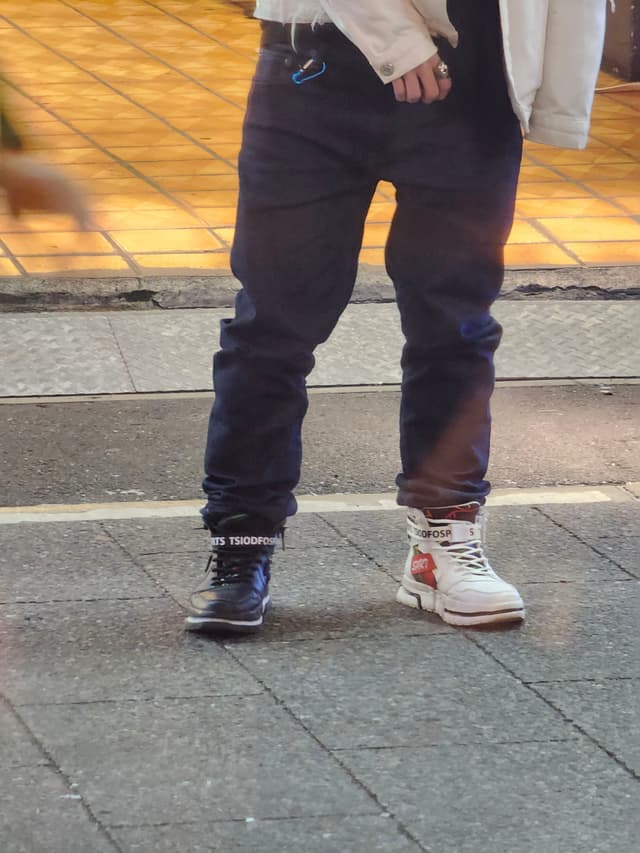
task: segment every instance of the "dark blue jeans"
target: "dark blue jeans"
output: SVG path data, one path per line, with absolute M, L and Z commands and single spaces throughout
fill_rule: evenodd
M 397 189 L 397 206 L 386 249 L 387 268 L 395 286 L 404 336 L 400 438 L 402 470 L 397 479 L 399 504 L 416 507 L 443 506 L 486 498 L 490 431 L 489 401 L 494 385 L 493 358 L 502 330 L 489 312 L 503 280 L 503 248 L 511 227 L 521 152 L 521 132 L 507 98 L 496 0 L 455 0 L 449 12 L 461 35 L 458 49 L 438 45 L 455 81 L 448 99 L 429 105 L 396 103 L 391 86 L 382 83 L 359 51 L 333 27 L 298 30 L 295 52 L 284 44 L 272 44 L 261 51 L 248 105 L 239 164 L 240 194 L 231 268 L 242 285 L 234 317 L 221 323 L 221 348 L 214 358 L 215 400 L 211 414 L 205 460 L 207 513 L 251 512 L 277 522 L 297 509 L 293 491 L 301 475 L 301 424 L 308 406 L 304 380 L 314 366 L 314 349 L 329 337 L 352 294 L 366 215 L 378 180 L 391 181 Z M 325 74 L 296 86 L 290 76 L 310 54 L 327 63 Z

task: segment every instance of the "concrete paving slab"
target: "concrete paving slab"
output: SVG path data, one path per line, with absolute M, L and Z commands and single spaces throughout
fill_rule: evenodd
M 640 577 L 640 502 L 619 505 L 615 508 L 588 506 L 575 511 L 570 507 L 545 507 L 544 511 L 550 518 L 564 529 L 573 532 L 583 541 L 636 577 Z
M 103 523 L 103 527 L 134 557 L 155 554 L 175 554 L 181 552 L 199 554 L 203 562 L 208 552 L 210 537 L 202 526 L 196 510 L 193 518 L 169 519 L 142 521 L 113 521 Z M 344 544 L 344 538 L 330 527 L 324 520 L 313 514 L 304 514 L 288 519 L 285 534 L 285 551 L 321 547 L 338 547 Z
M 127 825 L 218 820 L 379 814 L 380 808 L 320 746 L 273 700 L 264 696 L 125 703 L 93 703 L 89 705 L 25 706 L 20 710 L 28 725 L 44 743 L 64 772 L 79 783 L 78 791 L 105 825 Z
M 348 384 L 359 385 L 397 384 L 401 381 L 400 360 L 403 342 L 398 311 L 395 304 L 351 305 L 343 314 L 329 340 L 318 348 L 316 354 L 317 363 L 308 380 L 310 385 L 325 386 Z M 340 379 L 350 377 L 346 383 Z
M 594 583 L 586 579 L 582 582 L 522 585 L 521 590 L 527 609 L 527 619 L 519 631 L 506 633 L 479 629 L 468 633 L 475 641 L 519 678 L 526 682 L 619 678 L 636 676 L 638 672 L 638 643 L 637 638 L 639 586 L 635 580 Z
M 571 682 L 535 685 L 535 690 L 577 725 L 635 773 L 640 775 L 640 680 L 607 680 L 594 682 Z
M 23 768 L 10 769 L 0 775 L 0 800 L 2 804 L 2 812 L 0 816 L 0 835 L 3 853 L 78 853 L 117 853 L 117 849 L 97 824 L 92 821 L 77 798 L 77 789 L 67 787 L 56 771 L 49 767 Z
M 35 744 L 6 702 L 0 699 L 0 766 L 3 776 L 8 768 L 49 764 L 48 760 Z
M 222 319 L 234 314 L 230 309 L 212 309 L 204 311 L 181 310 L 173 312 L 131 312 L 114 314 L 111 321 L 115 336 L 129 369 L 136 391 L 202 390 L 212 388 L 211 368 L 213 351 L 218 348 L 219 324 Z
M 422 733 L 416 730 L 414 744 L 407 748 L 339 752 L 340 758 L 427 848 L 438 853 L 476 853 L 480 850 L 490 850 L 494 853 L 539 853 L 546 850 L 567 853 L 635 853 L 640 825 L 637 782 L 608 756 L 588 742 L 483 745 L 421 748 Z
M 184 632 L 183 613 L 170 598 L 139 601 L 95 602 L 18 605 L 0 609 L 0 645 L 11 650 L 3 666 L 3 692 L 15 704 L 83 703 L 110 700 L 148 700 L 166 697 L 187 697 L 258 694 L 262 692 L 260 685 L 216 643 L 206 642 Z M 3 618 L 8 610 L 12 618 Z
M 496 374 L 500 378 L 640 376 L 640 354 L 636 345 L 640 323 L 640 303 L 575 303 L 564 300 L 549 302 L 498 302 L 495 306 L 495 316 L 505 329 L 503 341 L 496 358 Z M 310 384 L 322 385 L 398 383 L 401 377 L 399 366 L 402 342 L 398 312 L 394 304 L 351 305 L 341 319 L 332 337 L 318 349 L 318 364 L 310 378 Z
M 525 626 L 503 630 L 455 630 L 434 617 L 395 604 L 396 582 L 343 537 L 356 531 L 377 555 L 393 538 L 404 557 L 404 511 L 299 516 L 292 523 L 295 548 L 276 552 L 273 589 L 275 608 L 264 634 L 245 640 L 218 640 L 182 633 L 182 611 L 161 593 L 164 587 L 180 601 L 203 579 L 207 535 L 185 520 L 128 522 L 22 525 L 1 529 L 4 576 L 15 575 L 14 552 L 31 569 L 30 583 L 54 571 L 54 589 L 71 601 L 7 604 L 0 614 L 6 692 L 42 748 L 105 826 L 116 827 L 121 852 L 186 849 L 296 850 L 305 820 L 309 851 L 372 849 L 367 831 L 391 852 L 405 825 L 424 848 L 443 853 L 482 849 L 519 853 L 605 851 L 604 836 L 622 838 L 616 853 L 626 853 L 627 835 L 610 833 L 638 814 L 629 806 L 631 777 L 605 750 L 637 768 L 633 697 L 607 686 L 637 673 L 637 583 L 615 567 L 606 578 L 589 559 L 594 552 L 548 518 L 529 508 L 493 508 L 489 546 L 528 572 L 535 550 L 555 559 L 565 583 L 552 574 L 521 584 L 529 610 Z M 117 585 L 106 586 L 106 600 L 83 601 L 85 589 L 139 571 L 156 596 L 116 600 Z M 30 763 L 41 759 L 31 740 L 20 732 L 0 757 Z M 353 758 L 380 761 L 365 779 Z M 606 686 L 605 696 L 580 689 L 593 678 Z M 353 771 L 379 799 L 372 799 L 349 774 Z M 175 551 L 152 552 L 159 538 Z M 52 814 L 51 837 L 56 841 L 60 821 Z M 602 744 L 602 748 L 581 735 L 570 720 Z M 625 521 L 620 529 L 623 540 L 634 528 Z M 381 807 L 393 812 L 393 818 L 380 818 Z M 354 829 L 365 815 L 361 837 Z M 586 814 L 591 796 L 596 814 Z M 604 507 L 615 515 L 619 504 Z
M 145 598 L 161 596 L 162 592 L 156 584 L 145 575 L 101 529 L 99 524 L 82 522 L 69 524 L 4 526 L 0 531 L 0 603 Z
M 496 373 L 502 378 L 640 376 L 640 352 L 637 343 L 640 326 L 640 300 L 627 303 L 572 302 L 565 300 L 534 303 L 498 302 L 495 307 L 495 316 L 504 326 L 504 337 L 496 356 Z
M 263 631 L 258 636 L 232 640 L 234 644 L 262 644 L 283 639 L 289 641 L 354 636 L 375 636 L 387 638 L 412 634 L 446 633 L 453 631 L 438 618 L 403 607 L 395 602 L 397 584 L 349 546 L 337 548 L 327 546 L 320 548 L 310 547 L 306 549 L 277 551 L 274 560 L 271 589 L 273 606 Z M 165 587 L 178 602 L 185 606 L 190 592 L 203 583 L 204 555 L 178 554 L 172 559 L 141 558 L 141 565 Z
M 4 367 L 0 379 L 0 396 L 107 393 L 135 390 L 106 315 L 65 314 L 52 315 L 0 315 L 0 360 Z
M 514 584 L 546 582 L 560 583 L 586 580 L 626 580 L 629 576 L 613 564 L 565 532 L 534 508 L 514 507 L 491 507 L 487 529 L 487 552 L 496 571 Z M 393 576 L 400 580 L 407 554 L 405 512 L 386 511 L 343 513 L 322 516 L 360 550 Z M 612 519 L 616 517 L 617 509 L 612 505 L 599 505 L 590 509 Z M 562 507 L 567 516 L 578 515 L 583 511 L 582 505 Z
M 208 537 L 199 517 L 198 509 L 194 508 L 193 515 L 185 518 L 149 520 L 117 520 L 101 522 L 102 527 L 132 557 L 186 553 L 200 554 L 205 557 L 208 546 Z
M 228 822 L 207 823 L 185 826 L 143 827 L 111 830 L 123 853 L 174 853 L 179 849 L 192 853 L 227 853 L 291 853 L 303 850 L 307 853 L 354 853 L 361 850 L 370 853 L 418 853 L 423 849 L 402 834 L 393 820 L 388 817 L 333 817 L 317 819 L 304 818 L 269 820 L 255 820 L 248 823 Z
M 513 574 L 513 580 L 519 583 L 551 582 L 558 583 L 593 580 L 595 583 L 628 579 L 628 574 L 612 561 L 591 549 L 590 542 L 584 544 L 567 535 L 566 531 L 549 521 L 556 509 L 555 505 L 542 505 L 536 508 L 526 509 L 493 508 L 489 510 L 488 546 L 504 571 Z M 598 503 L 598 515 L 603 519 L 614 519 L 620 515 L 620 508 L 635 510 L 634 505 Z M 585 514 L 583 510 L 593 511 L 594 505 L 568 504 L 562 508 L 567 518 L 576 519 L 578 525 Z M 629 541 L 621 534 L 620 538 L 621 548 Z
M 143 311 L 107 314 L 74 314 L 65 311 L 51 315 L 7 314 L 0 317 L 0 354 L 9 366 L 0 386 L 0 396 L 200 390 L 211 389 L 211 357 L 218 344 L 218 323 L 231 313 L 229 308 L 163 312 Z M 640 323 L 640 302 L 551 300 L 531 302 L 498 301 L 494 314 L 507 330 L 496 360 L 497 376 L 502 379 L 640 377 L 640 352 L 636 345 Z M 386 304 L 352 304 L 347 308 L 329 341 L 317 349 L 317 365 L 309 379 L 309 386 L 397 384 L 400 380 L 400 357 L 403 342 L 396 305 Z
M 211 388 L 211 356 L 218 346 L 219 325 L 221 320 L 233 316 L 233 310 L 228 308 L 199 311 L 177 310 L 169 313 L 141 312 L 113 315 L 112 325 L 137 391 L 201 390 Z M 351 306 L 343 315 L 330 341 L 317 349 L 317 363 L 308 381 L 309 386 L 398 383 L 400 376 L 399 359 L 402 340 L 398 315 L 394 305 Z M 366 339 L 367 359 L 362 359 L 363 343 Z M 375 349 L 369 345 L 372 340 L 376 341 Z
M 378 638 L 323 641 L 300 644 L 282 643 L 259 648 L 238 647 L 232 653 L 259 678 L 327 748 L 338 749 L 361 747 L 377 748 L 414 745 L 418 734 L 420 745 L 500 743 L 575 738 L 575 733 L 562 717 L 462 635 L 440 637 L 395 637 L 393 643 L 381 644 Z
M 203 390 L 211 387 L 211 356 L 218 346 L 219 321 L 234 315 L 231 309 L 211 309 L 204 311 L 173 311 L 169 313 L 141 312 L 114 315 L 112 321 L 113 329 L 128 366 L 137 391 Z M 401 333 L 395 305 L 357 306 L 366 309 L 366 315 L 361 312 L 352 313 L 352 305 L 343 315 L 330 341 L 318 348 L 316 366 L 309 379 L 309 386 L 340 385 L 347 376 L 350 384 L 373 384 L 398 383 L 400 375 L 398 366 L 401 344 Z M 367 340 L 378 342 L 374 350 L 368 345 L 366 360 L 361 359 L 364 329 L 366 324 Z

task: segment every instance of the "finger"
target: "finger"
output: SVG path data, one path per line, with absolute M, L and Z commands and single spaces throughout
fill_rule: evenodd
M 404 75 L 404 79 L 406 92 L 406 100 L 410 103 L 418 103 L 422 98 L 422 89 L 420 79 L 416 71 L 412 71 Z
M 406 101 L 406 93 L 405 86 L 403 77 L 398 79 L 394 80 L 392 85 L 393 85 L 394 94 L 397 101 L 402 102 Z
M 450 77 L 442 78 L 437 72 L 437 67 L 442 61 L 440 56 L 436 53 L 428 62 L 433 72 L 438 88 L 438 93 L 437 100 L 444 100 L 450 92 L 452 87 L 452 81 Z
M 424 64 L 418 73 L 422 90 L 422 101 L 425 103 L 430 103 L 439 99 L 440 93 L 440 89 L 432 68 L 429 64 Z
M 448 96 L 451 91 L 452 87 L 452 82 L 451 78 L 436 78 L 438 86 L 439 91 L 439 95 L 437 100 L 442 101 Z

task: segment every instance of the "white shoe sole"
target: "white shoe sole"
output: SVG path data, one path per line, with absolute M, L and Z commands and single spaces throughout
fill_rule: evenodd
M 271 607 L 271 600 L 269 595 L 262 602 L 262 611 L 260 616 L 254 620 L 236 620 L 190 615 L 186 618 L 185 623 L 186 629 L 195 631 L 202 630 L 242 633 L 250 633 L 259 630 L 262 626 L 264 622 L 264 615 Z
M 438 591 L 430 588 L 411 590 L 402 585 L 397 592 L 396 599 L 399 603 L 416 609 L 435 613 L 447 623 L 456 626 L 468 626 L 525 620 L 525 609 L 521 599 L 505 595 L 502 600 L 489 610 L 464 612 L 460 610 L 459 606 L 447 601 L 447 597 Z

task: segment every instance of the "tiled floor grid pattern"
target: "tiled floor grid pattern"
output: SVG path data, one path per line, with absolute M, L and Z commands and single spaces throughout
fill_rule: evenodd
M 0 7 L 0 51 L 8 82 L 6 96 L 28 142 L 37 155 L 61 166 L 88 189 L 96 215 L 96 230 L 79 236 L 64 217 L 32 215 L 19 223 L 0 213 L 0 275 L 100 274 L 115 275 L 227 271 L 234 226 L 240 129 L 258 41 L 258 24 L 241 13 L 242 4 L 214 0 L 77 0 L 2 0 Z M 515 224 L 507 250 L 507 264 L 518 267 L 533 267 L 640 263 L 640 92 L 598 94 L 590 146 L 582 152 L 526 145 Z M 392 186 L 381 182 L 367 221 L 361 261 L 372 264 L 383 264 L 383 247 L 394 207 Z M 617 82 L 602 74 L 602 86 Z

